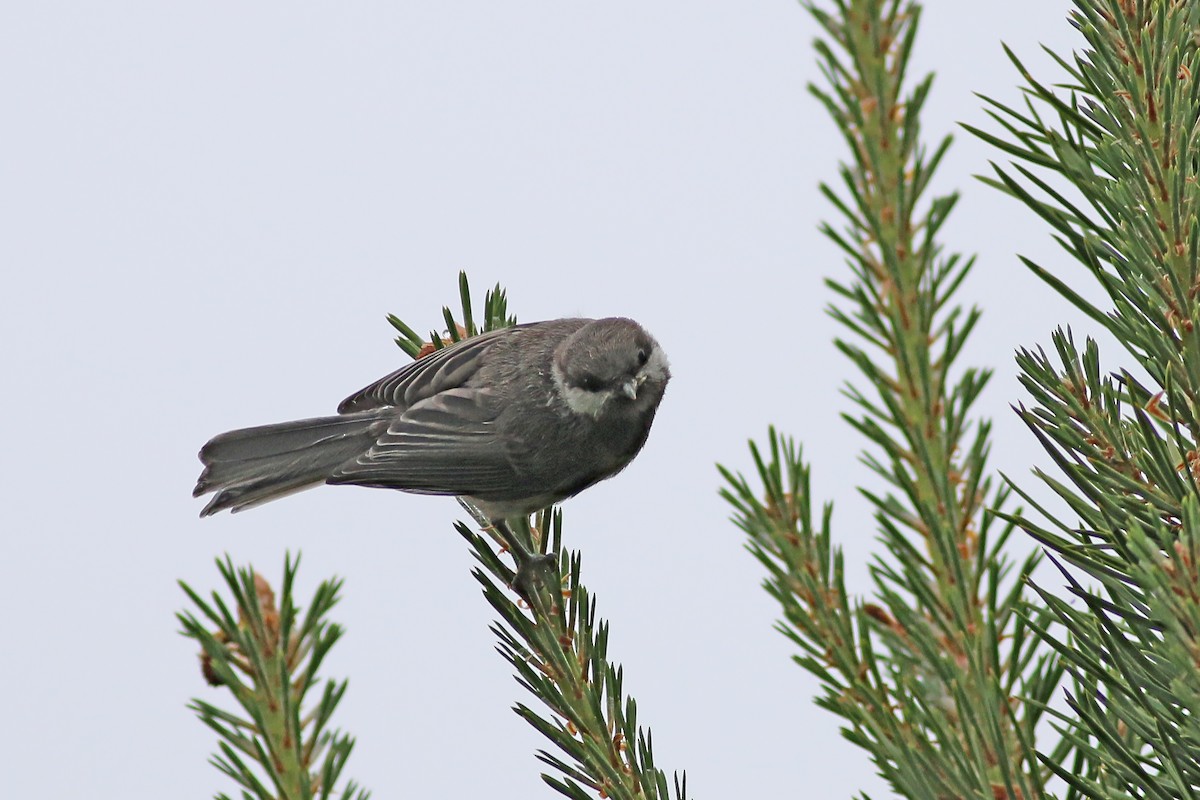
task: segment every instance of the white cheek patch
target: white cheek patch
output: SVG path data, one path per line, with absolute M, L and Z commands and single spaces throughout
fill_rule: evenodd
M 611 395 L 611 392 L 589 392 L 578 387 L 568 386 L 565 382 L 561 371 L 556 364 L 552 371 L 553 377 L 556 387 L 570 409 L 575 413 L 597 417 L 600 413 Z
M 640 377 L 647 378 L 663 379 L 669 374 L 669 365 L 662 349 L 658 347 L 654 347 L 647 362 L 640 371 Z
M 610 392 L 591 392 L 575 387 L 567 387 L 564 392 L 564 396 L 569 407 L 577 413 L 598 417 L 610 396 Z

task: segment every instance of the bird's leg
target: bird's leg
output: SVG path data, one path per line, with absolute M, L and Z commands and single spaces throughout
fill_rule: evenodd
M 482 511 L 462 497 L 457 497 L 458 502 L 480 526 L 482 530 L 490 534 L 503 549 L 507 549 L 513 555 L 516 570 L 510 586 L 516 590 L 526 602 L 532 604 L 533 591 L 537 581 L 548 587 L 559 579 L 557 554 L 544 554 L 532 552 L 514 533 L 506 520 L 490 520 Z
M 516 565 L 516 571 L 511 585 L 530 605 L 538 583 L 548 587 L 559 581 L 558 560 L 556 554 L 545 554 L 532 552 L 514 533 L 506 520 L 494 520 L 491 525 L 501 540 L 512 554 Z

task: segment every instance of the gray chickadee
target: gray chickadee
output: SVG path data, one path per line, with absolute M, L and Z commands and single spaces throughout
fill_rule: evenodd
M 571 496 L 623 470 L 643 447 L 670 375 L 666 357 L 656 341 L 634 321 L 622 318 L 564 319 L 527 324 L 481 334 L 421 358 L 348 397 L 338 406 L 338 415 L 230 431 L 212 438 L 198 454 L 205 467 L 192 494 L 216 493 L 200 513 L 203 517 L 228 508 L 235 512 L 324 483 L 389 488 L 413 493 L 464 497 L 492 520 L 526 515 Z

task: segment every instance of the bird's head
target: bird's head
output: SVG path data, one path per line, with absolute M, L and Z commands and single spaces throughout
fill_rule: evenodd
M 661 399 L 670 375 L 667 359 L 656 341 L 637 322 L 622 318 L 607 318 L 590 322 L 567 338 L 556 350 L 553 369 L 555 382 L 571 411 L 596 417 L 619 410 L 635 411 L 654 408 Z

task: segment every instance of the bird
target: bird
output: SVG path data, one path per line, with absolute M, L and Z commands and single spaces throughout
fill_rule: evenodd
M 492 330 L 433 351 L 350 395 L 337 407 L 338 414 L 229 431 L 211 438 L 198 453 L 204 466 L 192 495 L 213 494 L 201 512 L 202 518 L 226 509 L 237 512 L 323 484 L 387 488 L 415 494 L 454 496 L 470 503 L 492 521 L 525 516 L 566 499 L 622 471 L 643 448 L 670 377 L 669 361 L 658 343 L 637 321 L 612 316 L 604 319 L 564 318 Z

